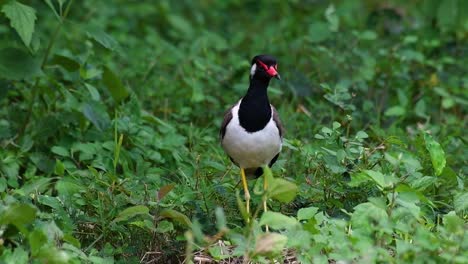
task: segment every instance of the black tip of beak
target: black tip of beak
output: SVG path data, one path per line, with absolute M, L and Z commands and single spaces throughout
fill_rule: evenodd
M 279 74 L 276 74 L 274 77 L 279 80 L 281 80 L 281 78 Z

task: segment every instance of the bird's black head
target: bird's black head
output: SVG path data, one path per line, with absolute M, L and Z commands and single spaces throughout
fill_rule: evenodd
M 252 79 L 254 76 L 263 78 L 267 78 L 270 79 L 274 77 L 274 78 L 281 79 L 280 76 L 277 71 L 277 63 L 276 59 L 272 56 L 268 55 L 257 55 L 252 59 L 250 75 Z

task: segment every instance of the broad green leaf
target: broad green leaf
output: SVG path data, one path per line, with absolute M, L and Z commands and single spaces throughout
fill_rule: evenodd
M 46 245 L 47 241 L 48 241 L 47 237 L 41 229 L 35 228 L 28 236 L 28 241 L 31 248 L 32 254 L 35 255 L 38 253 L 42 246 Z
M 157 227 L 155 231 L 159 233 L 166 233 L 174 230 L 174 227 L 172 223 L 168 221 L 164 220 L 163 220 L 159 222 Z
M 101 99 L 101 97 L 99 91 L 93 86 L 87 83 L 85 83 L 85 87 L 86 87 L 91 96 L 91 99 L 95 101 L 100 101 Z
M 401 116 L 405 114 L 406 113 L 405 108 L 404 108 L 401 106 L 395 106 L 388 108 L 385 112 L 385 116 Z
M 361 139 L 363 139 L 368 138 L 368 134 L 366 132 L 362 131 L 358 131 L 356 134 L 356 138 Z
M 288 203 L 292 201 L 296 197 L 297 191 L 298 190 L 297 185 L 289 181 L 282 179 L 278 178 L 274 178 L 274 182 L 270 185 L 269 190 L 269 197 L 279 201 L 281 202 Z
M 10 1 L 2 6 L 2 11 L 10 21 L 10 25 L 15 29 L 26 46 L 29 47 L 30 43 L 31 43 L 32 35 L 34 31 L 35 22 L 36 18 L 35 9 L 29 6 L 20 3 L 16 1 Z
M 52 2 L 52 0 L 44 0 L 49 7 L 53 12 L 56 17 L 56 18 L 60 20 L 60 17 L 55 8 Z
M 63 176 L 65 172 L 65 167 L 64 165 L 60 160 L 56 159 L 55 167 L 54 172 L 56 174 L 60 176 Z
M 262 225 L 267 225 L 274 229 L 289 229 L 293 227 L 298 224 L 298 222 L 295 218 L 287 216 L 277 212 L 267 211 L 268 212 L 264 212 L 260 220 L 259 224 Z
M 465 193 L 460 193 L 455 196 L 454 199 L 454 207 L 457 212 L 462 212 L 460 211 L 468 210 L 468 192 L 463 192 Z
M 286 236 L 276 233 L 267 233 L 259 236 L 256 241 L 255 245 L 254 254 L 257 255 L 267 255 L 267 256 L 271 255 L 280 254 L 286 245 L 288 239 Z
M 192 25 L 183 17 L 175 14 L 172 14 L 167 17 L 168 21 L 172 27 L 174 29 L 183 36 L 188 37 L 192 35 L 193 35 Z
M 445 167 L 446 163 L 445 152 L 437 141 L 435 141 L 431 135 L 427 133 L 424 133 L 424 139 L 426 148 L 428 151 L 430 155 L 432 164 L 435 171 L 435 173 L 438 177 L 441 174 Z
M 40 250 L 39 254 L 37 255 L 37 259 L 38 257 L 40 263 L 44 263 L 63 264 L 68 264 L 70 259 L 70 257 L 68 253 L 55 247 L 51 246 L 50 247 L 46 247 Z
M 0 224 L 10 224 L 15 225 L 18 229 L 24 233 L 28 233 L 25 228 L 24 225 L 32 223 L 36 217 L 37 209 L 34 207 L 28 204 L 15 203 L 6 207 L 3 212 L 0 213 Z
M 108 114 L 104 105 L 100 103 L 96 102 L 92 103 L 86 103 L 83 105 L 82 112 L 85 117 L 95 126 L 98 130 L 103 131 L 110 127 L 110 118 Z
M 351 176 L 351 181 L 347 184 L 351 187 L 356 187 L 361 185 L 362 184 L 370 181 L 369 177 L 366 173 L 362 172 L 356 172 L 358 173 L 353 173 Z
M 382 188 L 383 188 L 386 186 L 385 181 L 385 176 L 380 172 L 378 171 L 368 170 L 363 171 L 376 183 Z
M 86 30 L 88 37 L 90 37 L 107 49 L 114 51 L 118 49 L 119 47 L 118 43 L 113 37 L 102 30 L 94 27 L 90 27 L 86 29 Z
M 52 152 L 60 156 L 66 157 L 70 157 L 70 154 L 69 150 L 64 147 L 60 146 L 54 146 L 51 148 L 51 152 Z
M 332 125 L 333 130 L 336 130 L 341 127 L 341 124 L 338 122 L 334 121 Z
M 114 100 L 118 103 L 122 100 L 128 97 L 129 93 L 127 89 L 122 83 L 118 76 L 111 70 L 109 68 L 105 67 L 103 75 L 103 80 L 104 84 L 109 91 Z
M 48 63 L 48 65 L 57 65 L 61 66 L 65 69 L 70 72 L 74 72 L 79 70 L 80 68 L 81 67 L 79 62 L 72 58 L 62 55 L 60 55 L 56 54 Z
M 361 228 L 365 230 L 369 230 L 373 227 L 369 224 L 371 220 L 378 222 L 384 221 L 384 220 L 388 219 L 388 215 L 386 211 L 373 203 L 369 202 L 365 202 L 367 203 L 362 203 L 354 207 L 354 211 L 351 218 L 351 222 L 355 228 Z
M 6 248 L 6 250 L 2 252 L 2 255 L 0 255 L 0 260 L 2 263 L 9 264 L 26 264 L 30 263 L 29 260 L 28 252 L 23 249 L 23 247 L 19 246 L 14 248 L 14 252 L 10 250 L 12 249 Z
M 119 214 L 113 221 L 116 222 L 125 221 L 135 216 L 145 214 L 145 215 L 149 213 L 149 208 L 145 206 L 141 205 L 136 205 L 138 206 L 133 206 L 125 209 L 121 212 Z
M 443 217 L 443 219 L 444 227 L 450 232 L 456 234 L 456 233 L 460 234 L 464 232 L 466 232 L 465 224 L 467 224 L 459 217 L 458 217 L 454 211 L 451 211 Z
M 318 208 L 316 207 L 310 207 L 306 208 L 302 208 L 298 210 L 297 216 L 298 220 L 306 220 L 310 219 L 315 216 L 315 214 L 318 212 Z
M 55 179 L 51 177 L 40 177 L 32 179 L 25 184 L 19 189 L 14 190 L 15 193 L 23 195 L 29 195 L 33 193 L 40 193 L 50 188 L 50 184 Z
M 38 59 L 33 58 L 30 54 L 22 50 L 15 48 L 6 48 L 0 50 L 0 78 L 4 78 L 8 80 L 20 80 L 27 79 L 35 77 L 40 76 L 42 72 L 40 67 L 40 63 Z
M 160 213 L 161 217 L 168 218 L 170 218 L 174 220 L 187 227 L 190 227 L 192 224 L 188 217 L 185 215 L 175 210 L 171 209 L 165 209 Z

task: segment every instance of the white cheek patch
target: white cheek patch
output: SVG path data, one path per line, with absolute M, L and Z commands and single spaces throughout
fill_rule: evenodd
M 257 67 L 256 63 L 254 63 L 251 68 L 250 73 L 251 78 L 255 73 L 257 68 Z

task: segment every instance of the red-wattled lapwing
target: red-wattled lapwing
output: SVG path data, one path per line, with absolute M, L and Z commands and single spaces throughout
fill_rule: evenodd
M 226 112 L 220 129 L 221 143 L 223 148 L 233 162 L 240 167 L 242 182 L 245 194 L 247 214 L 249 214 L 250 193 L 249 192 L 246 179 L 246 174 L 253 174 L 259 176 L 263 174 L 263 167 L 267 166 L 271 167 L 278 157 L 282 147 L 283 128 L 276 110 L 270 103 L 267 94 L 267 89 L 270 81 L 273 77 L 279 79 L 281 78 L 277 71 L 277 63 L 274 57 L 267 55 L 258 55 L 253 58 L 251 63 L 250 82 L 246 95 L 242 98 Z M 267 183 L 264 178 L 264 188 L 267 189 Z M 264 210 L 266 211 L 266 201 L 263 202 Z

